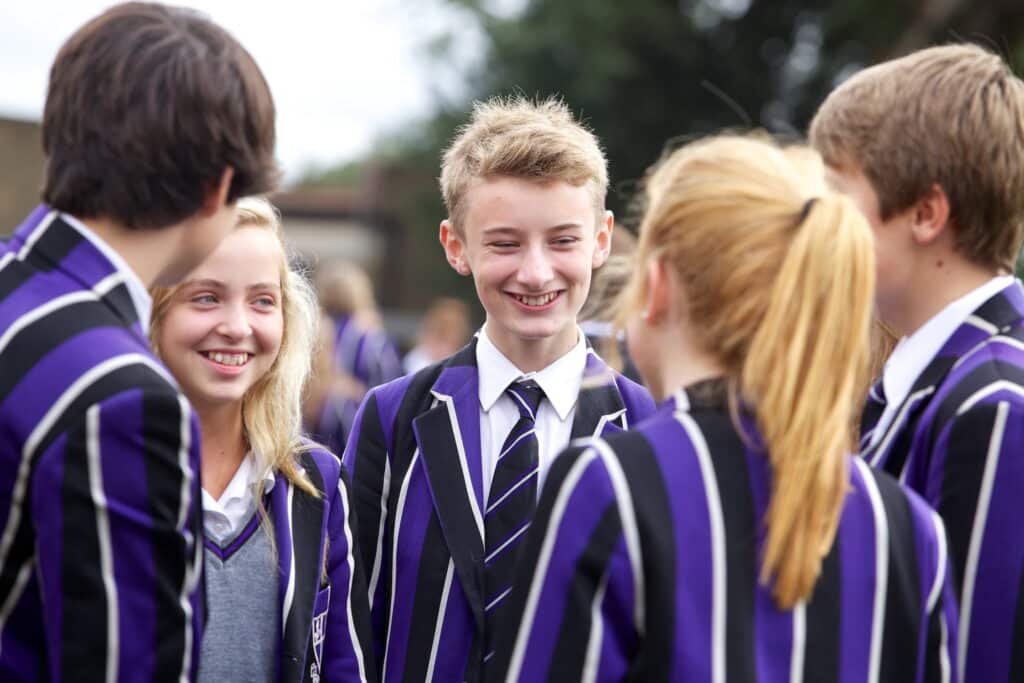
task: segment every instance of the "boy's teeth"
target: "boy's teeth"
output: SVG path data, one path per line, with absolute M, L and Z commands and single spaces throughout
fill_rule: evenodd
M 206 355 L 213 361 L 224 365 L 235 366 L 239 366 L 245 363 L 247 354 L 243 353 L 235 354 L 228 354 L 217 352 L 211 352 Z

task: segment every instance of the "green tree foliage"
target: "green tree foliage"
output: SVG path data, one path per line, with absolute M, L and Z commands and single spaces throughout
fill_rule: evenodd
M 472 100 L 516 92 L 531 96 L 561 95 L 600 136 L 609 157 L 612 186 L 608 204 L 622 217 L 643 174 L 671 142 L 726 128 L 762 127 L 774 133 L 799 137 L 818 104 L 833 86 L 863 66 L 931 44 L 960 40 L 975 41 L 1004 54 L 1019 71 L 1024 65 L 1024 4 L 1016 0 L 846 0 L 838 3 L 821 0 L 528 0 L 513 14 L 496 12 L 492 0 L 447 0 L 474 17 L 485 39 L 485 55 L 465 77 L 465 98 L 447 102 L 422 128 L 407 132 L 385 144 L 388 163 L 419 169 L 415 175 L 425 183 L 422 189 L 402 188 L 396 209 L 415 226 L 416 240 L 427 234 L 423 246 L 424 264 L 414 266 L 425 286 L 436 285 L 446 292 L 458 291 L 451 277 L 428 272 L 447 269 L 434 242 L 437 222 L 443 215 L 435 182 L 441 150 L 465 116 Z M 455 32 L 432 41 L 434 59 L 447 60 L 461 37 Z

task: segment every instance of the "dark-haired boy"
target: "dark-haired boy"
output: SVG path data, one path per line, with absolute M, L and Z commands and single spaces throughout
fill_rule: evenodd
M 43 201 L 0 252 L 0 680 L 181 681 L 195 678 L 202 624 L 202 539 L 198 427 L 189 405 L 148 347 L 149 285 L 172 285 L 201 261 L 233 226 L 235 198 L 273 189 L 278 173 L 273 159 L 275 108 L 267 84 L 249 54 L 224 30 L 191 11 L 154 4 L 115 5 L 79 29 L 61 49 L 51 70 L 43 123 L 43 143 L 47 161 Z
M 830 95 L 813 120 L 809 137 L 828 165 L 833 187 L 854 197 L 872 225 L 877 242 L 877 312 L 903 339 L 893 352 L 864 409 L 862 443 L 864 457 L 924 496 L 945 520 L 961 616 L 958 633 L 941 634 L 957 644 L 955 668 L 959 681 L 1024 681 L 1024 451 L 1024 287 L 1011 275 L 1024 233 L 1024 85 L 998 56 L 971 45 L 951 45 L 923 50 L 858 73 Z M 893 561 L 885 570 L 890 582 L 914 582 L 917 577 Z M 893 610 L 875 617 L 886 622 L 909 617 Z M 939 629 L 939 623 L 919 624 L 920 630 Z

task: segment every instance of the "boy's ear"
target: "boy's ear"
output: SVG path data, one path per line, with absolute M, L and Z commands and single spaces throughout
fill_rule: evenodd
M 605 211 L 605 215 L 598 225 L 595 237 L 596 244 L 592 259 L 592 268 L 595 269 L 603 265 L 610 255 L 612 244 L 612 236 L 614 228 L 614 216 L 613 211 Z
M 200 209 L 200 215 L 207 217 L 215 215 L 226 205 L 234 175 L 234 168 L 228 165 L 224 169 L 218 181 L 212 186 L 205 196 Z
M 949 199 L 944 189 L 938 183 L 933 183 L 917 201 L 911 209 L 911 230 L 914 241 L 920 245 L 928 245 L 935 241 L 947 226 L 950 214 L 950 206 Z
M 465 245 L 451 224 L 449 220 L 446 219 L 441 222 L 439 230 L 439 240 L 445 250 L 446 258 L 453 269 L 461 275 L 466 276 L 471 275 L 471 270 L 465 254 Z

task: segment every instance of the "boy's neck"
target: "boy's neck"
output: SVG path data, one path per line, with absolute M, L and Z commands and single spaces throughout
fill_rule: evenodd
M 516 368 L 525 373 L 540 371 L 552 364 L 570 351 L 579 341 L 578 327 L 575 325 L 554 335 L 536 339 L 526 339 L 504 334 L 488 322 L 484 325 L 484 332 L 493 344 Z
M 914 285 L 907 293 L 902 310 L 893 312 L 886 320 L 900 336 L 910 336 L 949 305 L 1003 273 L 997 269 L 980 266 L 962 258 L 958 257 L 947 259 L 940 266 L 935 259 L 918 268 L 918 273 L 914 280 Z
M 201 463 L 202 487 L 215 499 L 219 499 L 244 459 L 247 451 L 243 430 L 243 425 L 240 404 L 229 404 L 224 406 L 208 407 L 197 407 L 202 435 Z
M 130 229 L 111 219 L 102 217 L 78 220 L 101 239 L 122 258 L 147 288 L 153 285 L 167 269 L 176 253 L 181 237 L 182 226 L 163 228 L 158 230 Z

